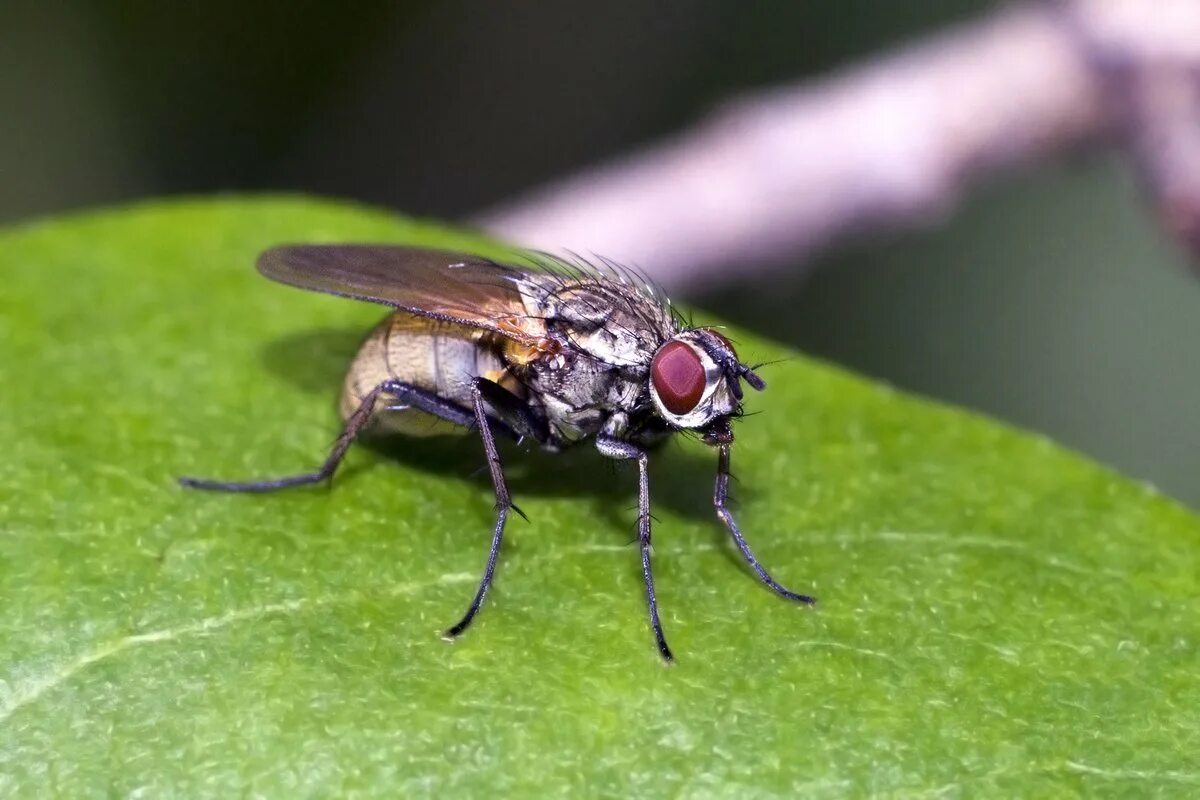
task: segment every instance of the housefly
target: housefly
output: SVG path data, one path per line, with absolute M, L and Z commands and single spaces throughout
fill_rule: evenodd
M 184 487 L 233 492 L 262 492 L 329 480 L 354 439 L 370 428 L 418 436 L 469 429 L 481 438 L 496 498 L 496 516 L 484 573 L 465 615 L 445 633 L 451 639 L 463 633 L 476 616 L 491 586 L 509 512 L 514 509 L 496 445 L 496 434 L 557 451 L 589 439 L 605 457 L 638 462 L 638 542 L 651 628 L 661 657 L 673 660 L 662 629 L 651 568 L 651 522 L 648 465 L 650 449 L 674 433 L 690 430 L 718 452 L 713 506 L 743 557 L 762 583 L 784 598 L 809 605 L 815 600 L 781 586 L 760 564 L 727 507 L 733 420 L 741 414 L 743 383 L 760 392 L 766 385 L 750 366 L 740 361 L 730 341 L 713 328 L 687 326 L 659 291 L 627 270 L 608 264 L 594 266 L 532 256 L 529 268 L 508 265 L 466 254 L 399 246 L 343 245 L 286 245 L 263 252 L 256 265 L 264 276 L 294 287 L 388 305 L 395 310 L 365 339 L 345 378 L 340 407 L 344 427 L 322 466 L 313 472 L 271 480 L 234 482 L 182 478 Z

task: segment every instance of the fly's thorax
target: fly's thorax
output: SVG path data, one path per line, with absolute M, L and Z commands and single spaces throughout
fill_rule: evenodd
M 521 376 L 529 391 L 529 401 L 540 406 L 554 438 L 566 443 L 597 433 L 613 413 L 646 406 L 646 378 L 652 356 L 660 343 L 675 332 L 673 318 L 662 302 L 630 284 L 586 279 L 574 282 L 558 278 L 531 280 L 521 287 L 527 313 L 546 321 L 545 343 L 539 343 L 540 355 L 521 370 Z
M 537 361 L 521 374 L 528 389 L 530 401 L 539 405 L 555 438 L 570 442 L 595 433 L 613 412 L 627 410 L 644 402 L 645 369 L 641 368 L 623 368 L 595 359 L 581 350 L 565 348 L 556 354 Z
M 659 344 L 677 331 L 669 311 L 660 300 L 629 284 L 606 281 L 582 281 L 556 286 L 554 290 L 528 296 L 525 303 L 529 311 L 550 321 L 547 334 L 559 342 L 564 350 L 574 351 L 610 366 L 628 368 L 646 368 Z

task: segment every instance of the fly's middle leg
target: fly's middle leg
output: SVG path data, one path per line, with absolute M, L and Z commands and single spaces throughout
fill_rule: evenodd
M 466 630 L 480 609 L 493 581 L 497 559 L 502 544 L 503 534 L 509 510 L 516 508 L 511 500 L 490 421 L 486 410 L 483 384 L 488 383 L 485 379 L 477 379 L 472 390 L 474 421 L 483 443 L 486 458 L 494 489 L 496 502 L 496 517 L 491 544 L 483 576 L 468 609 L 462 618 L 445 632 L 445 638 L 454 639 Z
M 628 460 L 637 460 L 639 469 L 638 513 L 638 538 L 642 564 L 642 570 L 651 625 L 660 655 L 668 663 L 674 660 L 672 652 L 667 644 L 660 619 L 651 565 L 651 525 L 648 477 L 648 455 L 646 451 L 631 443 L 609 436 L 601 435 L 596 438 L 596 447 L 601 454 L 610 458 Z

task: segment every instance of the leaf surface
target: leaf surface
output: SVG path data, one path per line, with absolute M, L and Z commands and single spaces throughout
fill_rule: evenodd
M 733 330 L 748 361 L 784 359 L 763 371 L 769 390 L 751 397 L 734 453 L 738 518 L 762 560 L 785 585 L 821 598 L 815 610 L 790 606 L 755 583 L 711 513 L 713 453 L 691 440 L 667 446 L 652 466 L 656 579 L 676 666 L 659 663 L 646 622 L 634 532 L 634 474 L 583 449 L 560 456 L 506 450 L 512 492 L 532 521 L 512 520 L 494 591 L 472 631 L 452 646 L 437 635 L 463 612 L 484 564 L 492 502 L 477 440 L 392 440 L 354 449 L 334 485 L 261 496 L 210 495 L 178 489 L 175 476 L 271 477 L 316 467 L 338 429 L 333 407 L 344 367 L 381 309 L 267 283 L 251 267 L 259 250 L 286 241 L 377 241 L 476 249 L 488 246 L 470 234 L 350 206 L 290 198 L 167 202 L 30 224 L 0 234 L 0 443 L 0 792 L 34 796 L 361 796 L 558 794 L 655 797 L 1023 796 L 1086 794 L 1189 796 L 1200 790 L 1200 522 L 1182 507 L 1040 438 L 868 382 Z

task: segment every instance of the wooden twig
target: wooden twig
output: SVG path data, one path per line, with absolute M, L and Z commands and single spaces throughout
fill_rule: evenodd
M 721 108 L 694 128 L 646 149 L 557 182 L 476 218 L 484 228 L 514 241 L 542 249 L 597 253 L 638 265 L 669 286 L 711 283 L 756 268 L 797 263 L 840 236 L 925 223 L 942 218 L 971 185 L 988 176 L 1122 133 L 1176 231 L 1200 237 L 1200 130 L 1195 126 L 1197 77 L 1200 73 L 1200 0 L 1078 0 L 1068 3 L 1015 6 L 817 83 L 788 86 L 742 98 Z

